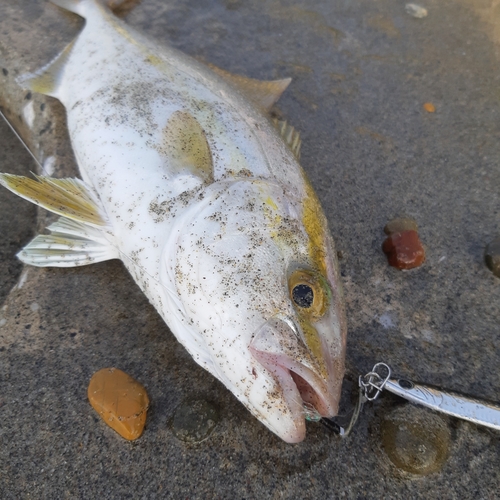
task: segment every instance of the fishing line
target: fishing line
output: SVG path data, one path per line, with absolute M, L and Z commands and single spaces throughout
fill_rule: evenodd
M 23 139 L 21 137 L 7 118 L 4 113 L 0 110 L 0 114 L 6 123 L 12 131 L 32 157 L 42 172 L 48 175 L 44 168 L 37 158 L 27 145 Z

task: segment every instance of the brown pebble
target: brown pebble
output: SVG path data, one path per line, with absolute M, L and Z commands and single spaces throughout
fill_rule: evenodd
M 142 434 L 145 424 L 149 400 L 145 388 L 138 382 L 124 372 L 116 368 L 104 368 L 95 373 L 91 378 L 88 389 L 88 397 L 91 405 L 99 414 L 104 422 L 126 439 L 131 440 L 137 439 Z
M 413 230 L 409 230 L 391 234 L 384 242 L 382 248 L 388 259 L 390 265 L 399 269 L 411 269 L 419 266 L 425 261 L 425 251 L 420 240 L 417 232 Z
M 425 102 L 423 106 L 426 111 L 430 113 L 434 113 L 436 110 L 435 106 L 431 103 L 429 102 Z
M 396 218 L 388 222 L 384 228 L 384 232 L 388 235 L 395 233 L 409 230 L 418 231 L 418 227 L 416 221 L 410 218 L 403 217 L 399 218 Z

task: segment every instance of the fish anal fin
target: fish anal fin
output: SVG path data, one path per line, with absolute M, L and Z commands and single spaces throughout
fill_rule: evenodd
M 58 89 L 60 85 L 64 68 L 69 58 L 75 42 L 75 40 L 73 40 L 53 60 L 34 73 L 25 74 L 18 78 L 17 82 L 35 92 L 47 95 L 54 97 L 58 97 Z
M 105 237 L 101 229 L 94 228 L 79 222 L 62 217 L 55 223 L 48 227 L 52 234 L 48 235 L 38 235 L 16 255 L 22 262 L 39 267 L 72 267 L 86 265 L 120 257 L 119 252 Z
M 213 163 L 211 151 L 204 131 L 199 123 L 190 113 L 183 111 L 176 111 L 170 118 L 163 131 L 162 141 L 158 149 L 161 154 L 168 158 L 170 170 L 175 176 L 179 175 L 188 174 L 201 178 L 203 182 L 211 182 L 213 179 Z
M 230 73 L 211 64 L 208 64 L 210 69 L 237 88 L 253 102 L 267 111 L 276 103 L 291 82 L 291 78 L 276 80 L 264 81 Z
M 273 119 L 273 123 L 279 132 L 283 139 L 285 141 L 292 151 L 297 160 L 300 160 L 300 155 L 301 141 L 299 132 L 292 126 L 287 123 L 287 121 L 275 119 Z
M 8 174 L 0 174 L 0 184 L 21 197 L 38 205 L 50 211 L 76 221 L 96 227 L 104 227 L 108 225 L 103 209 L 99 206 L 95 197 L 83 181 L 76 179 L 58 179 L 47 177 L 36 176 L 36 180 L 25 177 Z

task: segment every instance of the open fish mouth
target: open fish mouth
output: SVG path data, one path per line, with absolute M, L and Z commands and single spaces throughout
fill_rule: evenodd
M 296 430 L 292 439 L 296 442 L 302 440 L 305 435 L 305 415 L 312 417 L 332 417 L 336 415 L 338 404 L 336 396 L 328 388 L 328 375 L 325 370 L 320 368 L 325 365 L 324 360 L 314 359 L 300 337 L 294 322 L 289 317 L 275 316 L 263 325 L 255 334 L 249 346 L 250 351 L 256 360 L 273 373 L 281 388 L 286 403 L 292 415 Z

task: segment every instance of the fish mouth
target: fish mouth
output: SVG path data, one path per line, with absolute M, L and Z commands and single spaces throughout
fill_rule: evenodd
M 314 358 L 300 338 L 296 325 L 290 318 L 275 316 L 265 323 L 255 334 L 249 346 L 251 352 L 254 358 L 274 375 L 282 391 L 282 394 L 292 418 L 294 427 L 283 439 L 289 442 L 301 442 L 305 436 L 305 418 L 306 414 L 312 419 L 336 416 L 338 407 L 338 395 L 336 389 L 330 389 L 329 377 L 326 368 L 321 369 L 322 361 Z

